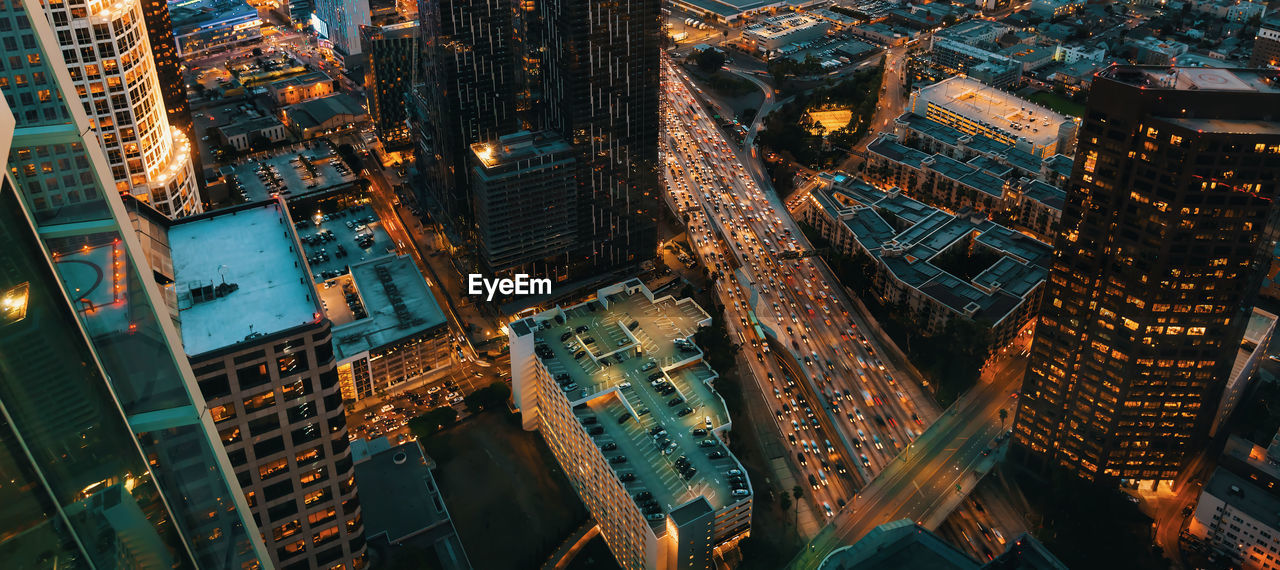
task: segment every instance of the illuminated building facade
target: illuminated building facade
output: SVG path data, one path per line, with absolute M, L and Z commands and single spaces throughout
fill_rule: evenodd
M 16 118 L 6 171 L 18 190 L 41 243 L 54 261 L 53 268 L 110 385 L 111 392 L 143 452 L 157 486 L 167 499 L 174 527 L 187 538 L 191 556 L 200 567 L 256 568 L 270 560 L 203 401 L 151 263 L 116 190 L 101 142 L 90 134 L 90 120 L 77 100 L 73 83 L 55 32 L 39 3 L 24 0 L 0 4 L 0 39 L 13 38 L 23 50 L 10 56 L 23 61 L 21 68 L 9 65 L 0 73 L 0 89 Z M 64 200 L 59 208 L 48 208 L 53 182 Z M 75 404 L 80 398 L 57 398 L 45 411 Z M 98 566 L 131 566 L 125 561 L 115 564 L 93 560 Z M 96 468 L 108 462 L 101 456 L 96 463 L 83 463 Z M 38 372 L 28 379 L 40 386 Z M 41 287 L 45 295 L 58 288 Z M 14 561 L 7 551 L 0 559 Z M 157 559 L 144 565 L 163 565 Z
M 144 18 L 141 0 L 131 0 L 117 4 L 91 3 L 86 6 L 60 1 L 43 3 L 44 12 L 51 22 L 76 91 L 106 152 L 116 190 L 133 195 L 149 203 L 165 215 L 176 218 L 201 212 L 202 208 L 187 134 L 170 125 L 157 65 L 151 52 L 147 23 Z M 44 194 L 36 199 L 36 211 L 56 209 L 69 202 L 82 198 L 56 184 L 46 186 Z M 48 97 L 50 92 L 43 89 L 39 97 Z
M 628 570 L 713 568 L 749 534 L 754 493 L 740 463 L 720 440 L 733 428 L 723 400 L 713 388 L 717 375 L 690 339 L 698 328 L 710 325 L 711 317 L 691 300 L 656 296 L 635 279 L 597 290 L 595 298 L 571 307 L 551 309 L 509 324 L 513 402 L 519 409 L 524 430 L 540 432 L 568 479 L 600 527 L 601 534 L 620 566 Z M 662 392 L 680 395 L 687 407 L 670 406 Z M 675 436 L 702 429 L 692 438 Z
M 1249 63 L 1250 67 L 1280 67 L 1280 14 L 1274 14 L 1261 21 L 1253 45 Z
M 1204 439 L 1230 376 L 1275 239 L 1276 172 L 1280 170 L 1280 73 L 1221 69 L 1113 66 L 1095 78 L 1078 144 L 1078 149 L 1014 431 L 1016 440 L 1033 463 L 1062 466 L 1088 479 L 1171 480 Z
M 437 205 L 433 219 L 464 240 L 472 238 L 474 233 L 474 216 L 467 176 L 471 144 L 493 140 L 516 129 L 516 104 L 515 55 L 512 48 L 513 10 L 510 0 L 443 0 L 424 4 L 419 12 L 422 41 L 421 78 L 414 97 L 419 109 L 414 113 L 417 165 L 422 175 L 426 201 Z
M 578 211 L 580 247 L 574 263 L 586 274 L 618 268 L 633 267 L 653 257 L 657 247 L 656 219 L 659 208 L 658 158 L 659 116 L 659 46 L 662 35 L 660 0 L 638 0 L 600 3 L 593 0 L 553 0 L 539 3 L 546 50 L 542 77 L 546 127 L 562 135 L 578 152 Z
M 419 51 L 419 24 L 415 20 L 387 26 L 362 28 L 363 51 L 367 54 L 369 63 L 366 73 L 366 95 L 370 114 L 379 137 L 385 147 L 389 149 L 406 149 L 411 143 L 406 110 L 406 95 L 415 77 Z
M 186 83 L 181 73 L 181 61 L 178 56 L 167 0 L 141 0 L 156 72 L 162 91 L 162 96 L 171 125 L 179 128 L 190 137 L 192 133 L 192 121 L 186 89 Z M 198 159 L 198 153 L 193 153 L 193 158 Z

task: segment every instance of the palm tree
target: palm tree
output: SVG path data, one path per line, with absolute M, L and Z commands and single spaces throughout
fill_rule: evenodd
M 1003 432 L 1004 428 L 1005 420 L 1007 419 L 1008 413 L 1007 409 L 1003 408 L 998 410 L 998 414 L 1001 424 L 1001 429 Z

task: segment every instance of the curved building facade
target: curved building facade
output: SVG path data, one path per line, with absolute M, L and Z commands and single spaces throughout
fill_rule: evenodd
M 113 4 L 90 0 L 52 0 L 42 4 L 63 50 L 63 56 L 86 112 L 104 147 L 117 190 L 149 203 L 166 215 L 175 218 L 203 212 L 191 155 L 192 147 L 187 135 L 169 123 L 140 0 L 130 0 Z M 47 207 L 56 208 L 61 201 L 49 196 Z

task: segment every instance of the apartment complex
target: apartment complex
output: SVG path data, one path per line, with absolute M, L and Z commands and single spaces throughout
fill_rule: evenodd
M 571 482 L 601 528 L 601 533 L 622 568 L 713 568 L 716 559 L 749 534 L 753 492 L 741 466 L 721 441 L 732 425 L 723 402 L 712 386 L 717 373 L 706 365 L 700 350 L 689 340 L 698 328 L 710 325 L 711 317 L 689 299 L 658 298 L 636 279 L 601 289 L 593 299 L 571 307 L 551 309 L 509 324 L 514 402 L 520 411 L 525 430 L 539 430 Z
M 522 273 L 563 281 L 569 278 L 570 252 L 577 247 L 578 211 L 574 205 L 577 195 L 576 160 L 573 148 L 555 133 L 547 131 L 531 132 L 524 131 L 500 137 L 496 142 L 473 144 L 472 187 L 479 240 L 477 245 L 482 266 L 492 275 L 508 275 Z
M 341 392 L 345 401 L 358 401 L 399 391 L 439 370 L 446 369 L 452 361 L 446 317 L 411 257 L 387 255 L 351 265 L 349 273 L 316 288 L 325 303 L 327 315 L 333 322 L 333 334 Z
M 951 214 L 908 197 L 896 189 L 884 191 L 842 174 L 819 176 L 823 184 L 808 195 L 796 218 L 812 226 L 839 251 L 851 256 L 866 255 L 875 262 L 874 293 L 885 305 L 905 304 L 926 336 L 941 333 L 952 319 L 964 316 L 991 329 L 990 351 L 1007 345 L 1036 313 L 1052 250 L 1049 245 L 974 214 Z
M 167 224 L 158 219 L 144 229 L 156 251 L 166 254 L 171 262 L 172 295 L 184 347 L 237 478 L 277 569 L 359 569 L 365 565 L 365 541 L 332 338 L 332 325 L 323 312 L 285 204 L 279 199 L 225 209 Z
M 188 540 L 189 554 L 198 566 L 254 568 L 270 560 L 200 393 L 154 273 L 155 264 L 129 222 L 100 140 L 90 135 L 92 123 L 77 99 L 69 67 L 62 60 L 63 50 L 40 4 L 17 1 L 0 6 L 0 37 L 11 37 L 26 50 L 22 68 L 8 67 L 0 75 L 0 87 L 16 118 L 6 156 L 8 172 L 34 224 L 41 245 L 55 260 L 53 267 L 62 287 L 43 287 L 42 295 L 64 291 L 109 383 L 113 395 L 147 461 L 155 486 L 166 497 L 173 527 Z M 50 170 L 56 169 L 58 192 L 78 198 L 49 210 Z M 77 405 L 77 400 L 58 398 L 46 401 L 42 413 Z M 87 472 L 108 462 L 99 457 L 84 467 Z M 66 490 L 59 496 L 72 497 L 75 491 Z
M 130 194 L 148 202 L 165 215 L 179 217 L 201 212 L 202 208 L 187 134 L 170 125 L 155 60 L 151 52 L 147 25 L 140 0 L 131 0 L 108 7 L 102 5 L 90 16 L 85 10 L 60 2 L 43 3 L 43 11 L 51 23 L 76 92 L 105 150 L 117 191 Z M 35 204 L 37 211 L 53 210 L 88 198 L 79 194 L 71 184 L 55 175 L 42 180 L 44 188 Z M 38 68 L 41 64 L 37 54 L 28 54 L 26 70 L 22 64 L 10 71 L 16 72 L 15 87 L 31 85 L 42 102 L 50 97 L 50 90 L 40 84 L 48 79 Z M 53 170 L 43 169 L 46 176 Z M 30 84 L 24 80 L 30 74 Z
M 419 23 L 415 21 L 385 26 L 362 28 L 363 53 L 367 54 L 369 64 L 366 73 L 366 87 L 369 111 L 380 140 L 387 149 L 408 148 L 411 144 L 405 100 L 416 74 L 420 49 Z
M 1020 84 L 1023 70 L 1021 63 L 1003 55 L 982 48 L 943 37 L 934 37 L 931 49 L 932 63 L 942 71 L 952 74 L 964 74 L 980 82 L 995 88 L 1015 88 Z
M 1268 225 L 1276 214 L 1269 173 L 1280 167 L 1280 77 L 1274 72 L 1217 69 L 1113 66 L 1094 80 L 1063 216 L 1014 432 L 1015 440 L 1033 462 L 1062 466 L 1088 479 L 1171 480 L 1206 436 L 1234 364 L 1276 237 Z
M 907 108 L 911 113 L 960 130 L 969 135 L 980 134 L 1028 153 L 1046 158 L 1055 154 L 1070 153 L 1073 144 L 1076 128 L 1075 120 L 967 77 L 955 76 L 931 85 L 914 90 L 911 94 Z
M 895 121 L 895 133 L 884 133 L 868 145 L 868 166 L 864 173 L 869 182 L 886 189 L 895 187 L 928 204 L 954 212 L 973 210 L 1001 219 L 1003 223 L 1029 233 L 1041 241 L 1051 242 L 1056 234 L 1066 194 L 1064 189 L 1069 178 L 1072 160 L 1060 154 L 1043 159 L 981 135 L 970 135 L 922 117 L 906 114 Z

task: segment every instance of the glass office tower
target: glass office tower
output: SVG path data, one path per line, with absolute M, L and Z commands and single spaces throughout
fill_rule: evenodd
M 0 40 L 5 42 L 7 57 L 0 71 L 0 88 L 16 121 L 5 168 L 27 210 L 35 212 L 33 221 L 44 255 L 48 256 L 110 386 L 111 391 L 152 470 L 147 482 L 167 498 L 173 522 L 197 565 L 208 568 L 260 568 L 271 560 L 249 512 L 180 344 L 171 315 L 150 268 L 126 216 L 103 151 L 90 126 L 50 25 L 36 0 L 16 0 L 0 4 Z M 45 393 L 48 414 L 77 405 L 73 399 Z M 59 208 L 33 208 L 43 197 L 53 190 L 67 199 Z M 21 380 L 35 388 L 51 386 L 43 369 L 37 368 Z M 55 447 L 27 449 L 27 453 L 68 453 Z

